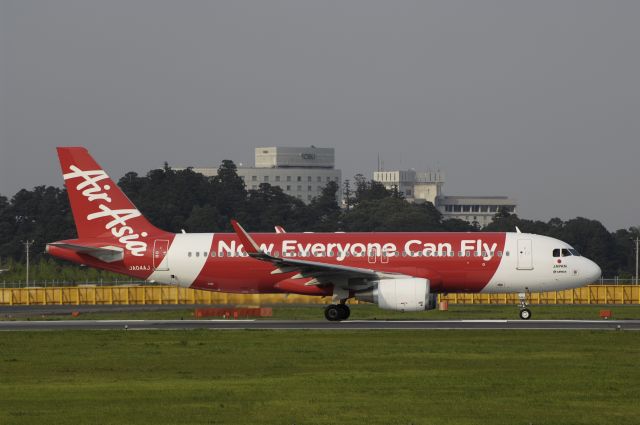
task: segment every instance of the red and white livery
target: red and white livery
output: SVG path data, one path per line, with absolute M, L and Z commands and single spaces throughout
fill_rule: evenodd
M 278 225 L 276 233 L 247 233 L 237 222 L 231 221 L 236 233 L 171 233 L 158 229 L 147 220 L 83 147 L 59 147 L 58 154 L 79 238 L 48 243 L 47 252 L 56 257 L 89 266 L 121 273 L 149 281 L 204 290 L 237 293 L 290 293 L 333 297 L 333 303 L 324 310 L 328 320 L 343 320 L 349 317 L 349 308 L 345 303 L 350 297 L 375 303 L 381 308 L 403 311 L 417 311 L 435 308 L 437 294 L 450 292 L 521 293 L 521 318 L 528 319 L 532 313 L 525 306 L 524 293 L 558 290 L 582 286 L 597 280 L 602 273 L 599 267 L 562 241 L 536 234 L 484 232 L 454 233 L 429 232 L 425 233 L 287 233 Z

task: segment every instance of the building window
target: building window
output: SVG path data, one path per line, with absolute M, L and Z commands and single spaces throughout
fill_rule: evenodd
M 297 191 L 301 191 L 302 190 L 302 186 L 300 185 L 297 186 Z
M 322 180 L 322 177 L 321 176 L 317 176 L 317 181 L 319 184 Z
M 311 182 L 312 181 L 312 177 L 310 176 L 308 176 L 308 182 Z
M 406 191 L 405 191 L 407 196 L 411 196 L 411 189 L 406 189 Z
M 287 191 L 291 191 L 291 186 L 289 185 L 287 185 L 286 188 Z
M 308 191 L 312 191 L 312 186 L 308 186 L 307 189 Z
M 291 182 L 291 176 L 286 176 L 286 180 L 287 182 Z
M 263 179 L 264 182 L 269 182 L 269 176 L 264 176 Z
M 330 182 L 331 181 L 331 177 L 327 176 L 326 178 L 326 182 Z
M 251 180 L 253 181 L 257 181 L 257 176 L 253 175 L 255 176 L 251 176 Z
M 322 192 L 322 188 L 323 189 L 321 186 L 318 186 L 317 189 L 318 192 Z
M 311 195 L 307 195 L 307 200 L 309 200 L 309 202 L 312 198 L 312 196 Z
M 301 176 L 297 176 L 297 181 L 300 182 L 302 181 L 302 177 Z
M 280 176 L 275 176 L 275 180 L 276 182 L 280 182 Z
M 252 187 L 252 190 L 256 190 L 257 189 L 257 185 L 252 185 L 251 189 Z

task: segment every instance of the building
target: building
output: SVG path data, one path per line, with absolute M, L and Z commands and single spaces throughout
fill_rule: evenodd
M 454 218 L 463 220 L 472 223 L 477 223 L 481 228 L 491 223 L 495 214 L 504 208 L 510 213 L 514 213 L 517 205 L 515 201 L 505 196 L 443 196 L 438 199 L 437 207 L 446 219 Z
M 389 190 L 396 189 L 402 193 L 409 202 L 430 202 L 436 205 L 436 199 L 441 196 L 444 182 L 444 175 L 440 170 L 423 172 L 417 172 L 414 170 L 406 170 L 402 171 L 378 171 L 374 172 L 373 180 L 381 183 Z
M 335 168 L 335 148 L 319 148 L 312 146 L 307 148 L 299 147 L 261 147 L 255 148 L 255 167 L 238 167 L 237 171 L 239 176 L 243 179 L 248 190 L 256 190 L 262 182 L 281 188 L 284 193 L 296 197 L 306 203 L 320 195 L 324 187 L 331 181 L 336 182 L 339 188 L 338 195 L 338 202 L 341 203 L 341 170 Z M 193 168 L 193 172 L 198 172 L 208 176 L 215 176 L 218 168 Z
M 492 222 L 494 215 L 503 208 L 512 213 L 516 210 L 517 204 L 514 200 L 504 196 L 443 196 L 444 173 L 439 170 L 434 171 L 420 172 L 413 170 L 396 170 L 394 171 L 377 171 L 373 173 L 373 180 L 381 183 L 389 190 L 397 188 L 409 202 L 431 202 L 443 215 L 445 219 L 457 218 L 482 227 Z

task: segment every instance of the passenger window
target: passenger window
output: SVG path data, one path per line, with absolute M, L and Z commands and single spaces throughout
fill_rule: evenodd
M 553 257 L 560 257 L 560 249 L 554 249 L 553 252 Z
M 188 257 L 192 257 L 192 252 L 188 252 Z
M 196 257 L 199 257 L 200 253 L 201 252 L 195 252 Z
M 204 257 L 207 257 L 208 256 L 208 252 L 205 251 L 203 254 Z

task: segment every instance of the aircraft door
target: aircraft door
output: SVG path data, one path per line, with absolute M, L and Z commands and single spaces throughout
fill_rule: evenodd
M 169 259 L 167 255 L 169 246 L 169 240 L 154 240 L 153 259 L 153 266 L 155 270 L 162 271 L 169 271 Z M 163 259 L 165 260 L 163 263 Z
M 532 243 L 532 239 L 519 239 L 517 242 L 517 270 L 533 270 Z

